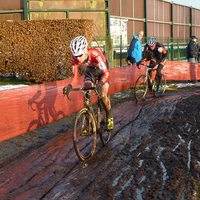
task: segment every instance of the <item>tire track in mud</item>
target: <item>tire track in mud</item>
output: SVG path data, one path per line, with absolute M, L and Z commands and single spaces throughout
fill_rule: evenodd
M 139 103 L 136 105 L 134 101 L 128 101 L 114 107 L 113 110 L 115 126 L 112 139 L 106 146 L 102 147 L 101 143 L 98 136 L 96 155 L 84 162 L 79 162 L 74 150 L 72 139 L 63 135 L 57 137 L 38 149 L 34 149 L 24 157 L 12 163 L 8 166 L 0 169 L 0 195 L 1 199 L 35 199 L 89 199 L 146 199 L 198 199 L 200 191 L 200 149 L 199 145 L 200 141 L 199 131 L 200 117 L 200 90 L 196 93 L 187 91 L 187 94 L 183 92 L 170 93 L 164 97 L 159 99 L 149 98 L 144 102 Z M 70 129 L 67 134 L 73 134 Z

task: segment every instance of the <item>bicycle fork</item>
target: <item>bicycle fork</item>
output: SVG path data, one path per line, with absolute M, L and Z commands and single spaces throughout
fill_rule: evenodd
M 81 120 L 81 136 L 91 136 L 93 133 L 93 128 L 91 123 L 92 123 L 91 119 L 91 115 L 93 115 L 94 114 L 90 99 L 90 96 L 89 99 L 86 95 L 85 97 L 85 101 L 84 102 L 86 108 L 88 108 L 88 113 L 87 113 L 84 115 L 83 116 Z M 85 126 L 86 124 L 86 128 Z

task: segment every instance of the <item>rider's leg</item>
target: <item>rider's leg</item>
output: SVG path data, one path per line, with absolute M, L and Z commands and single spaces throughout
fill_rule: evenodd
M 163 69 L 164 65 L 165 64 L 161 63 L 158 65 L 157 71 L 158 81 L 158 86 L 159 86 L 162 80 L 162 75 L 161 70 Z
M 84 87 L 93 87 L 94 85 L 92 81 L 90 80 L 84 80 Z M 92 93 L 91 89 L 90 91 L 86 91 L 85 93 L 85 97 L 90 101 L 90 94 Z
M 156 61 L 153 57 L 153 59 L 151 59 L 150 63 L 150 67 L 153 69 L 156 65 Z M 152 70 L 150 70 L 148 71 L 150 78 L 150 80 L 148 79 L 148 85 L 151 86 L 152 89 L 152 86 L 150 81 L 151 80 L 152 76 Z
M 151 77 L 152 79 L 152 70 L 149 70 L 148 72 L 149 74 L 150 80 L 148 79 L 148 85 L 151 86 L 151 81 L 150 83 Z
M 111 113 L 111 104 L 110 100 L 107 95 L 109 87 L 109 84 L 107 83 L 105 83 L 102 88 L 102 93 L 100 94 L 102 97 L 101 101 L 106 113 L 107 123 L 108 123 L 107 128 L 110 130 L 112 130 L 114 127 L 113 117 Z

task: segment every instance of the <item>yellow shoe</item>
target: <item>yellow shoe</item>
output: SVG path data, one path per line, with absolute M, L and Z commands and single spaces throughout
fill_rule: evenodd
M 108 131 L 112 131 L 114 128 L 114 126 L 113 117 L 109 118 L 108 118 L 107 122 L 108 124 L 107 125 L 107 129 Z
M 82 136 L 88 135 L 87 134 L 89 130 L 88 127 L 84 130 L 82 130 L 81 135 Z
M 90 129 L 89 131 L 89 127 L 87 127 L 83 130 L 82 131 L 80 135 L 83 136 L 89 136 L 93 134 L 93 131 L 91 126 L 90 125 Z

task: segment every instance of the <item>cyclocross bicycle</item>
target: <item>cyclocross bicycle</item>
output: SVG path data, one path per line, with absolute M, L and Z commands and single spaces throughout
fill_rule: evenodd
M 106 145 L 109 140 L 110 140 L 112 132 L 107 130 L 107 124 L 104 119 L 103 121 L 102 118 L 102 106 L 100 100 L 102 98 L 98 93 L 96 89 L 96 87 L 85 87 L 81 88 L 75 88 L 71 90 L 74 91 L 87 91 L 94 90 L 92 91 L 96 92 L 91 95 L 88 93 L 90 96 L 97 95 L 98 99 L 96 111 L 95 112 L 93 108 L 90 99 L 89 99 L 85 97 L 84 100 L 84 104 L 85 106 L 81 109 L 79 110 L 75 120 L 74 126 L 73 139 L 74 146 L 76 153 L 80 160 L 84 160 L 90 157 L 95 153 L 96 145 L 97 134 L 99 134 L 103 145 Z M 69 97 L 69 93 L 67 96 L 69 100 L 74 100 Z
M 134 95 L 137 102 L 138 101 L 145 100 L 146 99 L 146 95 L 148 91 L 148 90 L 153 92 L 155 97 L 158 97 L 163 96 L 164 93 L 166 88 L 166 80 L 165 75 L 162 74 L 162 79 L 160 85 L 158 85 L 158 77 L 156 72 L 155 80 L 151 79 L 150 80 L 150 76 L 148 72 L 151 70 L 152 71 L 158 70 L 156 69 L 150 68 L 149 65 L 145 64 L 139 64 L 142 65 L 147 66 L 146 72 L 137 79 L 134 91 Z M 140 70 L 139 66 L 138 67 Z

